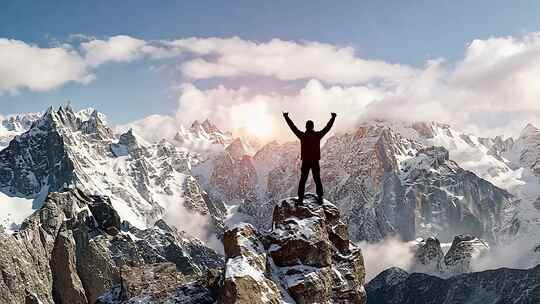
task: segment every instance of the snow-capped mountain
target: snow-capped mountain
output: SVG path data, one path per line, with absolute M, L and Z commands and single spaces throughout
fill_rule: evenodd
M 13 227 L 39 205 L 39 199 L 47 193 L 75 185 L 88 192 L 110 196 L 121 217 L 140 227 L 144 227 L 165 216 L 187 208 L 196 210 L 221 230 L 226 211 L 221 201 L 239 204 L 238 211 L 251 217 L 253 222 L 268 229 L 270 211 L 277 198 L 295 194 L 299 172 L 298 144 L 270 142 L 253 154 L 241 138 L 233 139 L 230 133 L 223 132 L 208 120 L 194 122 L 189 129 L 181 127 L 172 139 L 155 142 L 147 142 L 130 130 L 116 135 L 106 125 L 104 116 L 95 110 L 74 111 L 70 106 L 50 109 L 0 153 L 0 189 L 11 207 L 18 200 L 25 200 L 25 214 L 3 216 L 4 226 Z M 321 169 L 327 197 L 339 206 L 349 224 L 352 239 L 374 241 L 396 234 L 405 240 L 434 236 L 446 242 L 458 234 L 471 234 L 494 241 L 498 232 L 514 234 L 518 224 L 522 230 L 534 230 L 521 222 L 535 222 L 534 211 L 522 212 L 535 195 L 523 203 L 524 176 L 516 174 L 527 166 L 534 177 L 534 156 L 535 128 L 529 125 L 518 140 L 487 139 L 459 133 L 447 125 L 436 123 L 412 123 L 375 120 L 365 123 L 352 132 L 329 137 L 322 149 Z M 511 158 L 519 151 L 526 151 L 521 158 Z M 308 183 L 308 190 L 313 190 L 313 185 Z
M 189 129 L 184 128 L 184 126 L 180 126 L 180 128 L 173 138 L 174 143 L 179 146 L 188 148 L 194 152 L 216 151 L 220 151 L 225 146 L 231 143 L 232 137 L 230 133 L 221 132 L 213 123 L 206 119 L 201 124 L 198 120 L 194 121 Z
M 5 149 L 0 152 L 0 188 L 2 195 L 3 205 L 11 206 L 22 198 L 26 199 L 26 216 L 40 206 L 38 199 L 48 192 L 62 191 L 68 188 L 77 187 L 87 193 L 109 196 L 115 208 L 123 219 L 140 228 L 145 228 L 161 218 L 167 218 L 182 223 L 182 216 L 189 218 L 195 227 L 204 227 L 210 224 L 214 229 L 221 230 L 225 209 L 221 203 L 210 199 L 190 172 L 191 164 L 197 161 L 196 157 L 187 150 L 178 148 L 166 141 L 149 144 L 129 131 L 117 136 L 107 127 L 102 115 L 96 110 L 76 112 L 68 105 L 57 110 L 50 108 L 25 132 L 15 137 Z M 4 214 L 2 219 L 6 226 L 16 227 L 16 220 L 20 220 L 23 216 L 12 217 Z M 188 217 L 189 211 L 196 211 L 192 217 Z
M 226 223 L 248 221 L 263 232 L 271 229 L 274 208 L 282 197 L 295 196 L 299 174 L 299 142 L 271 142 L 259 148 L 257 141 L 222 131 L 209 120 L 195 121 L 190 128 L 179 127 L 174 137 L 149 142 L 131 128 L 117 134 L 108 127 L 104 115 L 93 109 L 75 111 L 68 105 L 57 109 L 50 108 L 42 114 L 21 115 L 2 120 L 2 134 L 7 143 L 0 153 L 0 235 L 9 251 L 31 260 L 31 252 L 19 251 L 20 246 L 49 246 L 41 253 L 36 269 L 55 260 L 51 249 L 57 242 L 61 254 L 72 256 L 70 249 L 87 241 L 70 235 L 76 227 L 93 230 L 91 242 L 115 262 L 106 264 L 109 282 L 94 291 L 88 284 L 88 269 L 77 269 L 78 280 L 71 281 L 62 276 L 34 282 L 40 299 L 60 296 L 69 299 L 74 296 L 97 298 L 107 287 L 114 293 L 121 260 L 129 254 L 131 262 L 144 260 L 133 271 L 170 271 L 170 267 L 147 265 L 156 262 L 174 262 L 178 271 L 189 273 L 194 269 L 218 266 L 220 257 L 195 240 L 169 226 L 175 226 L 209 243 L 216 237 L 222 238 Z M 336 204 L 352 241 L 377 242 L 389 236 L 397 236 L 406 241 L 424 238 L 416 244 L 414 269 L 447 277 L 474 270 L 472 261 L 492 247 L 510 243 L 513 238 L 527 240 L 525 251 L 538 258 L 540 215 L 540 130 L 529 124 L 517 139 L 485 138 L 464 134 L 447 125 L 434 122 L 403 122 L 375 120 L 364 123 L 350 132 L 329 137 L 322 148 L 321 170 L 326 198 Z M 34 224 L 45 228 L 60 218 L 67 219 L 76 225 L 59 234 L 59 226 L 37 238 Z M 74 294 L 51 294 L 45 287 L 60 281 Z M 55 264 L 58 269 L 40 269 L 56 276 L 66 269 L 73 273 L 73 265 Z M 85 268 L 95 261 L 80 255 Z M 32 297 L 17 289 L 17 299 Z M 35 275 L 31 270 L 17 265 L 25 274 Z M 441 248 L 442 242 L 451 244 L 445 253 Z M 313 192 L 314 186 L 310 179 L 306 189 Z M 183 296 L 194 291 L 187 287 L 182 292 Z M 11 269 L 7 260 L 1 269 Z M 289 273 L 282 273 L 283 278 L 296 276 Z M 300 219 L 298 225 L 311 224 Z M 137 252 L 141 259 L 127 253 Z M 41 245 L 34 242 L 45 237 Z M 265 247 L 266 255 L 274 251 Z M 260 241 L 266 246 L 267 238 Z
M 515 202 L 515 217 L 511 226 L 505 228 L 515 230 L 512 234 L 522 238 L 530 239 L 534 243 L 540 243 L 540 238 L 537 232 L 540 228 L 540 177 L 540 173 L 537 167 L 540 159 L 540 130 L 529 123 L 523 130 L 517 138 L 504 138 L 500 136 L 493 138 L 484 138 L 460 132 L 448 125 L 432 122 L 414 123 L 379 121 L 378 123 L 391 125 L 402 134 L 426 145 L 441 146 L 447 149 L 450 154 L 450 159 L 454 160 L 459 166 L 474 173 L 498 187 L 506 190 L 519 200 Z

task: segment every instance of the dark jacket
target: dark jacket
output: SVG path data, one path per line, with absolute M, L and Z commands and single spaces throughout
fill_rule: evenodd
M 327 124 L 322 130 L 318 131 L 314 131 L 314 130 L 303 132 L 299 130 L 288 116 L 285 116 L 285 120 L 295 135 L 300 139 L 301 143 L 301 160 L 320 160 L 320 142 L 323 137 L 328 133 L 332 126 L 335 120 L 334 115 Z

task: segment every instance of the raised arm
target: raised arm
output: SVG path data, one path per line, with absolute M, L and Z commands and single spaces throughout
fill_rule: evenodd
M 329 132 L 333 125 L 336 117 L 337 116 L 336 113 L 331 113 L 332 117 L 331 118 L 327 124 L 320 132 L 321 139 L 323 137 Z
M 302 132 L 297 128 L 289 117 L 287 112 L 284 112 L 283 115 L 288 125 L 295 135 L 299 138 L 301 138 Z

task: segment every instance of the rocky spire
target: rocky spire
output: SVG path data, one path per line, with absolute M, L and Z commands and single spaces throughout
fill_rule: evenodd
M 206 119 L 205 119 L 201 125 L 201 126 L 205 131 L 206 132 L 210 134 L 211 133 L 222 133 L 208 118 Z
M 100 117 L 100 113 L 95 109 L 90 115 L 87 120 L 82 122 L 80 129 L 86 134 L 94 134 L 100 139 L 110 138 L 112 135 L 112 131 L 108 128 Z

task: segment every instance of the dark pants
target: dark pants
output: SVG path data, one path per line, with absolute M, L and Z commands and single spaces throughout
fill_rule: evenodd
M 310 169 L 312 172 L 313 178 L 315 182 L 316 186 L 316 193 L 320 200 L 323 196 L 323 188 L 322 183 L 320 177 L 320 169 L 318 160 L 303 160 L 301 167 L 301 176 L 298 189 L 298 193 L 299 201 L 303 201 L 305 190 L 305 186 L 308 176 Z

